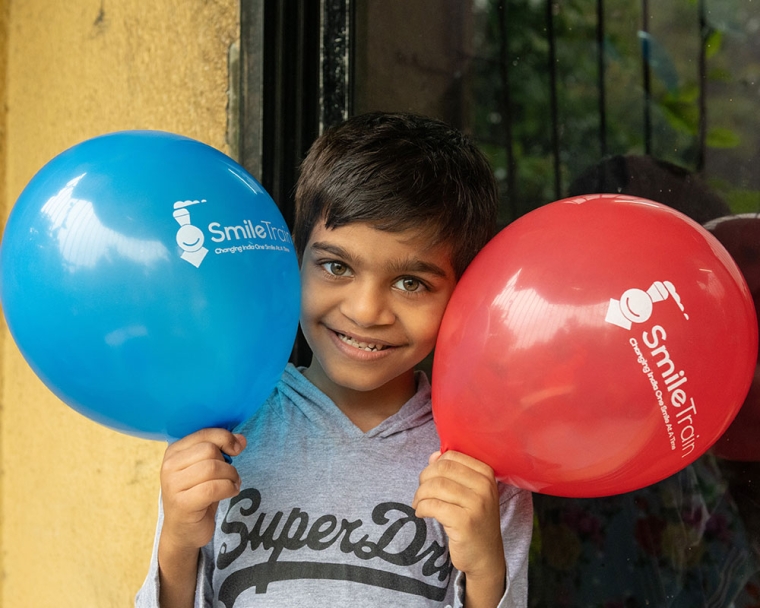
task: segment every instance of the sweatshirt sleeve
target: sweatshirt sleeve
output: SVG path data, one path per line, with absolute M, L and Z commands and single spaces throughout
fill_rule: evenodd
M 163 515 L 162 502 L 159 495 L 158 516 L 153 548 L 148 571 L 145 581 L 135 597 L 135 608 L 160 608 L 159 599 L 160 585 L 158 567 L 158 543 L 163 522 Z M 213 557 L 212 542 L 201 549 L 197 575 L 194 608 L 212 608 L 213 604 L 212 578 L 213 572 Z
M 505 592 L 496 608 L 526 608 L 528 593 L 528 565 L 533 526 L 533 517 L 532 494 L 528 491 L 500 484 L 501 532 L 507 570 Z M 462 572 L 457 572 L 454 583 L 455 587 L 455 602 L 453 608 L 464 608 L 466 577 Z

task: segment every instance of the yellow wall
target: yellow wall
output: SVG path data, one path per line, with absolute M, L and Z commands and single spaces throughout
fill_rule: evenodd
M 238 2 L 234 0 L 0 0 L 0 201 L 4 218 L 24 186 L 44 163 L 63 150 L 87 138 L 113 130 L 144 128 L 162 129 L 194 137 L 226 152 L 227 63 L 228 47 L 238 39 Z M 0 545 L 1 549 L 0 604 L 3 608 L 102 608 L 130 606 L 145 573 L 151 549 L 156 510 L 159 467 L 164 445 L 124 436 L 90 422 L 61 403 L 33 376 L 4 328 L 0 336 L 2 350 L 0 430 Z

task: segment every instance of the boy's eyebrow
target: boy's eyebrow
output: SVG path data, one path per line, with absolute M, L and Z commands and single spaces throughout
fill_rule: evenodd
M 354 257 L 346 250 L 340 246 L 324 242 L 315 242 L 311 244 L 311 249 L 325 252 L 350 262 L 354 260 Z
M 446 271 L 439 266 L 433 263 L 418 259 L 405 259 L 401 260 L 394 260 L 388 264 L 388 271 L 400 274 L 406 272 L 431 274 L 443 278 L 448 276 Z M 328 253 L 353 264 L 357 260 L 348 251 L 337 245 L 326 242 L 313 242 L 310 247 L 314 250 L 317 250 Z
M 410 259 L 408 260 L 401 260 L 395 261 L 389 264 L 389 270 L 400 274 L 406 272 L 430 274 L 443 278 L 447 278 L 447 274 L 445 270 L 437 265 L 423 260 L 415 259 Z

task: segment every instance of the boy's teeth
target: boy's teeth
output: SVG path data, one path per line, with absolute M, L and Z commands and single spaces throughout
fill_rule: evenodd
M 377 345 L 373 343 L 369 343 L 359 342 L 345 335 L 338 333 L 339 338 L 344 342 L 352 346 L 368 351 L 377 351 L 382 350 L 386 347 L 382 345 Z

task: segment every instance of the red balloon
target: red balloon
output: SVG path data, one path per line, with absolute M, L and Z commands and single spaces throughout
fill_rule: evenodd
M 670 476 L 701 456 L 726 431 L 746 396 L 755 370 L 758 330 L 752 298 L 737 265 L 713 235 L 680 212 L 648 200 L 624 195 L 590 195 L 555 201 L 528 214 L 506 227 L 480 252 L 460 280 L 442 320 L 433 367 L 433 412 L 443 450 L 461 451 L 490 465 L 500 480 L 540 493 L 571 497 L 597 497 L 636 490 Z
M 760 217 L 756 214 L 742 214 L 720 218 L 709 223 L 705 226 L 724 246 L 737 264 L 746 281 L 755 305 L 756 313 L 760 313 Z M 757 366 L 749 392 L 735 419 L 727 430 L 713 446 L 713 452 L 723 458 L 740 461 L 760 461 L 760 366 Z

